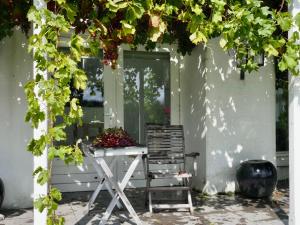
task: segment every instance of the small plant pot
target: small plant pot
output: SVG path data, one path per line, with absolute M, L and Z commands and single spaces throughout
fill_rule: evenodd
M 277 172 L 275 166 L 271 162 L 264 160 L 251 160 L 241 163 L 236 175 L 239 187 L 241 194 L 251 198 L 262 198 L 271 196 L 276 186 L 277 182 Z

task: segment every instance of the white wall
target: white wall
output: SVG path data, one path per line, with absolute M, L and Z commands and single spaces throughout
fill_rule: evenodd
M 0 130 L 0 176 L 4 183 L 5 189 L 5 196 L 3 208 L 19 208 L 32 206 L 32 200 L 31 196 L 33 189 L 33 181 L 32 177 L 33 163 L 33 159 L 30 153 L 26 151 L 26 145 L 32 134 L 32 130 L 29 125 L 24 122 L 25 113 L 26 109 L 26 105 L 23 86 L 32 75 L 32 60 L 29 54 L 27 53 L 26 38 L 20 31 L 16 31 L 12 38 L 7 38 L 0 42 Z
M 183 112 L 183 122 L 187 130 L 186 139 L 187 151 L 200 151 L 200 175 L 195 179 L 194 183 L 197 189 L 202 189 L 206 192 L 210 193 L 236 191 L 236 186 L 235 175 L 237 168 L 242 161 L 250 159 L 264 159 L 269 160 L 275 163 L 275 77 L 274 65 L 270 62 L 264 67 L 260 68 L 258 72 L 254 72 L 245 76 L 245 80 L 240 80 L 240 72 L 235 68 L 233 60 L 220 48 L 218 39 L 210 40 L 204 51 L 200 52 L 200 47 L 196 48 L 191 56 L 185 57 L 185 62 L 184 66 L 186 69 L 182 71 L 183 83 L 184 85 L 183 90 L 184 94 L 182 98 Z
M 251 159 L 265 159 L 275 163 L 275 124 L 275 75 L 274 66 L 271 62 L 257 72 L 245 75 L 245 80 L 240 80 L 240 74 L 238 70 L 234 70 L 232 66 L 232 61 L 228 55 L 219 46 L 218 39 L 214 39 L 209 44 L 206 51 L 207 81 L 208 88 L 206 97 L 207 107 L 207 141 L 206 145 L 207 155 L 206 159 L 208 163 L 207 170 L 207 182 L 219 192 L 226 191 L 234 191 L 235 175 L 236 170 L 241 161 Z
M 201 190 L 205 184 L 206 178 L 206 141 L 205 110 L 205 102 L 206 92 L 205 88 L 206 82 L 206 73 L 204 51 L 204 47 L 200 46 L 195 48 L 190 56 L 188 55 L 183 58 L 180 72 L 181 82 L 181 104 L 182 123 L 184 126 L 186 152 L 199 152 L 200 156 L 197 162 L 198 165 L 197 174 L 193 181 L 193 186 Z M 191 170 L 192 168 L 191 160 L 187 165 Z

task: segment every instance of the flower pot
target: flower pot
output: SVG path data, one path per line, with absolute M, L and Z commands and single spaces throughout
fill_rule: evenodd
M 244 195 L 248 197 L 254 198 L 258 198 L 267 197 L 271 196 L 276 186 L 277 180 L 277 172 L 275 166 L 271 162 L 264 160 L 249 160 L 241 163 L 236 175 L 240 191 Z
M 3 202 L 4 196 L 4 186 L 2 181 L 0 177 L 0 209 L 1 207 Z

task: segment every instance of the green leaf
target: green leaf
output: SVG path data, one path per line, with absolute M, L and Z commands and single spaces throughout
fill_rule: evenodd
M 84 71 L 79 69 L 75 71 L 73 77 L 73 83 L 74 87 L 78 90 L 83 90 L 87 87 L 86 86 L 87 77 Z
M 136 19 L 140 19 L 143 15 L 145 11 L 145 10 L 142 5 L 143 4 L 141 4 L 137 2 L 133 2 L 129 10 L 132 10 L 132 13 Z
M 293 69 L 291 68 L 296 68 L 298 65 L 297 60 L 293 57 L 287 54 L 284 54 L 283 57 L 283 61 L 286 63 L 287 67 Z
M 41 167 L 39 167 L 35 169 L 33 173 L 34 176 L 38 175 L 37 180 L 37 182 L 41 185 L 43 185 L 47 183 L 50 177 L 49 171 Z
M 56 201 L 60 201 L 62 199 L 62 195 L 60 191 L 56 188 L 51 188 L 50 193 L 50 197 L 54 199 Z
M 264 51 L 268 53 L 269 56 L 278 56 L 279 53 L 278 52 L 273 46 L 274 45 L 268 44 L 267 43 L 264 47 Z
M 277 21 L 279 25 L 283 31 L 289 31 L 292 25 L 292 19 L 289 13 L 287 12 L 283 13 L 280 13 L 277 19 Z
M 223 38 L 221 38 L 219 43 L 220 43 L 221 48 L 224 48 L 226 46 L 227 42 L 228 41 Z
M 47 143 L 47 139 L 45 135 L 42 135 L 39 139 L 35 140 L 37 139 L 32 139 L 29 143 L 27 147 L 27 150 L 31 152 L 34 156 L 41 156 L 43 153 L 46 147 Z
M 38 210 L 40 213 L 44 211 L 43 210 L 47 207 L 46 206 L 44 203 L 44 198 L 41 197 L 39 198 L 36 200 L 35 199 L 34 206 L 37 210 L 38 208 Z
M 271 14 L 273 12 L 271 12 L 269 7 L 261 7 L 261 11 L 264 16 L 267 16 Z
M 135 27 L 129 24 L 125 21 L 123 21 L 125 20 L 121 21 L 122 27 L 125 35 L 132 34 L 134 34 L 136 30 L 135 31 Z
M 300 27 L 300 11 L 299 14 L 298 12 L 294 18 L 295 22 L 295 23 L 298 27 L 299 29 Z
M 42 24 L 42 20 L 41 11 L 37 10 L 35 6 L 31 6 L 31 7 L 28 12 L 27 15 L 28 20 L 32 22 L 36 22 L 35 23 L 40 25 Z
M 61 5 L 66 3 L 66 0 L 54 0 L 60 5 Z
M 58 126 L 50 128 L 48 132 L 49 132 L 49 134 L 53 139 L 57 141 L 61 141 L 66 139 L 66 134 L 64 130 L 65 128 L 65 126 Z
M 75 6 L 68 4 L 69 5 L 65 5 L 64 8 L 66 11 L 67 16 L 69 20 L 73 22 L 74 21 L 77 14 L 77 10 Z
M 203 11 L 202 10 L 202 9 L 199 4 L 195 4 L 192 8 L 191 6 L 192 12 L 193 12 L 197 15 L 201 15 Z
M 109 0 L 106 5 L 106 6 L 110 11 L 115 13 L 119 10 L 126 8 L 128 6 L 129 2 L 125 1 L 121 1 L 123 0 L 117 2 L 117 4 L 115 1 L 111 0 Z
M 191 37 L 189 37 L 191 41 L 195 44 L 198 44 L 202 42 L 206 43 L 207 41 L 207 37 L 202 33 L 204 32 L 198 31 L 194 32 L 194 33 L 189 36 Z

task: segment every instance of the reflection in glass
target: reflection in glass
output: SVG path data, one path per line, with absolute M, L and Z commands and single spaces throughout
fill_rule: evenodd
M 170 124 L 170 58 L 169 53 L 155 53 L 131 51 L 125 51 L 124 54 L 124 125 L 125 129 L 135 140 L 141 144 L 145 143 L 144 131 L 146 123 L 166 124 Z
M 98 57 L 85 56 L 81 58 L 80 67 L 86 72 L 88 79 L 87 84 L 87 88 L 83 91 L 79 91 L 71 87 L 72 93 L 70 94 L 74 97 L 78 98 L 82 105 L 83 111 L 82 125 L 72 125 L 66 129 L 67 135 L 67 139 L 66 144 L 74 144 L 80 138 L 85 140 L 87 136 L 91 140 L 95 138 L 99 133 L 103 131 L 104 127 L 104 105 L 103 107 L 104 97 L 103 72 L 102 55 Z M 67 113 L 69 110 L 69 106 L 65 108 Z M 64 49 L 63 51 L 69 51 Z

